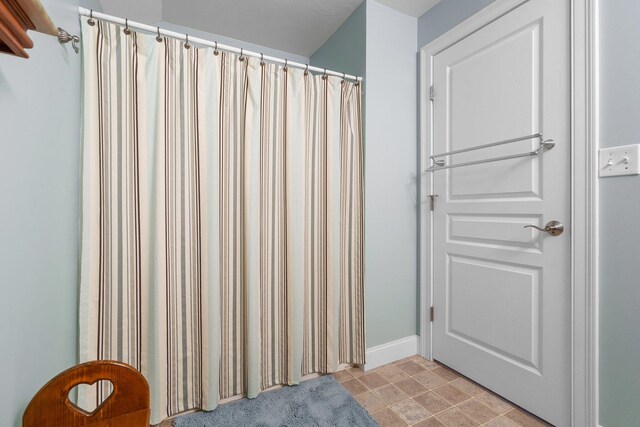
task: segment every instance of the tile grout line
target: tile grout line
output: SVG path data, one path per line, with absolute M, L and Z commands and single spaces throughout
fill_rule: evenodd
M 436 394 L 440 398 L 452 406 L 435 413 L 429 412 L 432 417 L 436 417 L 441 422 L 445 423 L 436 416 L 451 409 L 456 408 L 465 403 L 471 400 L 475 400 L 476 396 L 484 392 L 488 391 L 481 387 L 482 391 L 474 395 L 469 394 L 452 384 L 459 379 L 464 379 L 467 381 L 471 381 L 462 376 L 458 376 L 454 379 L 450 380 L 433 371 L 441 367 L 442 366 L 437 366 L 430 369 L 425 367 L 425 371 L 422 371 L 417 374 L 412 375 L 403 370 L 406 374 L 410 375 L 409 378 L 413 378 L 420 373 L 425 372 L 431 372 L 446 381 L 448 381 L 434 388 L 427 388 L 425 392 L 414 396 L 408 396 L 408 398 L 402 401 L 411 400 L 415 401 L 415 397 L 431 392 Z M 469 396 L 469 398 L 457 404 L 447 399 L 446 397 L 439 394 L 436 389 L 441 387 L 448 384 L 465 394 Z M 464 410 L 460 409 L 463 413 L 474 421 L 480 423 L 481 426 L 490 422 L 503 415 L 503 414 L 498 413 L 488 406 L 481 402 L 477 402 L 477 403 L 490 410 L 497 413 L 497 416 L 492 418 L 484 423 L 482 423 L 465 412 Z M 368 388 L 369 390 L 375 393 L 375 389 Z M 405 362 L 400 362 L 397 364 L 404 363 Z M 417 381 L 420 385 L 424 385 Z M 393 385 L 396 383 L 388 383 Z M 401 400 L 395 404 L 402 402 Z M 506 412 L 504 413 L 510 412 L 510 410 Z M 380 388 L 385 386 L 381 386 Z
M 360 370 L 360 374 L 356 376 L 351 372 L 358 372 L 358 368 L 352 368 L 346 371 L 349 377 L 338 382 L 341 384 L 354 379 L 366 390 L 356 395 L 351 394 L 355 398 L 370 392 L 374 399 L 385 406 L 371 412 L 367 411 L 371 415 L 387 409 L 406 425 L 414 425 L 433 418 L 446 426 L 447 424 L 439 417 L 445 412 L 455 409 L 460 410 L 460 415 L 476 423 L 480 426 L 484 426 L 500 418 L 505 418 L 515 425 L 522 425 L 516 421 L 505 416 L 513 411 L 521 412 L 528 417 L 533 416 L 468 378 L 436 362 L 431 362 L 416 356 L 412 356 L 377 368 L 365 373 Z M 420 406 L 429 415 L 413 424 L 408 423 L 405 418 L 392 407 L 408 400 Z M 427 393 L 432 393 L 450 406 L 436 413 L 432 413 L 414 398 Z M 462 405 L 472 401 L 497 415 L 483 422 L 478 420 L 461 408 Z M 407 397 L 389 405 L 376 390 L 389 385 L 393 386 Z M 456 404 L 434 390 L 449 385 L 458 391 L 469 397 Z M 414 377 L 425 372 L 432 373 L 446 382 L 432 388 L 423 384 Z M 417 394 L 411 396 L 395 384 L 408 379 L 412 379 L 424 389 Z M 503 401 L 509 408 L 503 412 L 493 408 L 478 399 L 483 393 Z M 383 368 L 393 366 L 401 371 L 407 377 L 391 383 L 382 372 Z M 368 385 L 358 378 L 371 374 L 375 374 L 385 381 L 385 384 L 375 387 Z M 464 391 L 453 383 L 459 379 L 463 380 L 478 388 L 480 391 L 474 394 Z M 422 368 L 418 371 L 412 367 L 413 374 L 398 365 L 410 362 Z M 449 379 L 435 371 L 441 368 L 439 372 L 447 372 L 454 376 Z M 534 417 L 533 422 L 543 426 L 546 425 L 539 423 Z

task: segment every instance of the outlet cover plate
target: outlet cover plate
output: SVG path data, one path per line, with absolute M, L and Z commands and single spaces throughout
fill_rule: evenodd
M 639 175 L 640 171 L 639 152 L 640 144 L 605 148 L 599 150 L 599 176 L 604 177 L 633 175 Z

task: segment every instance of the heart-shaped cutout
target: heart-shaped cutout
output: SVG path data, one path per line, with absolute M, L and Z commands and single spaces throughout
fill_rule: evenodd
M 69 393 L 69 403 L 72 408 L 88 416 L 93 415 L 107 399 L 109 399 L 113 391 L 113 383 L 108 380 L 100 380 L 92 384 L 82 383 L 71 389 Z

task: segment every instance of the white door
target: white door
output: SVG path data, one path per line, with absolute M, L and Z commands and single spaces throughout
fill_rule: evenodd
M 432 171 L 433 190 L 437 196 L 433 216 L 433 272 L 434 294 L 433 357 L 556 426 L 564 426 L 570 423 L 570 130 L 570 65 L 569 0 L 530 0 L 436 55 L 432 64 L 434 92 L 433 113 L 433 154 L 464 149 L 539 133 L 556 142 L 552 149 L 542 149 L 538 155 Z M 437 158 L 444 161 L 445 166 L 535 151 L 542 142 L 534 138 Z M 557 236 L 525 226 L 530 224 L 542 227 L 551 220 L 561 221 L 565 232 Z

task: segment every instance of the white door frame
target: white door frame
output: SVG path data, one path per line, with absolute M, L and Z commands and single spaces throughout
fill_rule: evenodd
M 571 237 L 571 340 L 571 386 L 572 394 L 571 425 L 575 427 L 596 427 L 598 423 L 598 239 L 597 132 L 598 59 L 597 44 L 597 0 L 570 0 L 571 4 L 571 223 L 572 230 Z M 421 209 L 419 222 L 420 246 L 419 254 L 420 276 L 420 354 L 430 359 L 432 355 L 432 327 L 429 320 L 433 294 L 432 257 L 432 239 L 431 232 L 433 221 L 429 206 L 432 183 L 431 173 L 422 173 L 430 166 L 429 155 L 433 152 L 432 109 L 430 98 L 433 59 L 435 55 L 529 0 L 497 0 L 482 10 L 443 35 L 421 48 L 420 147 L 420 166 L 422 177 L 420 184 Z

